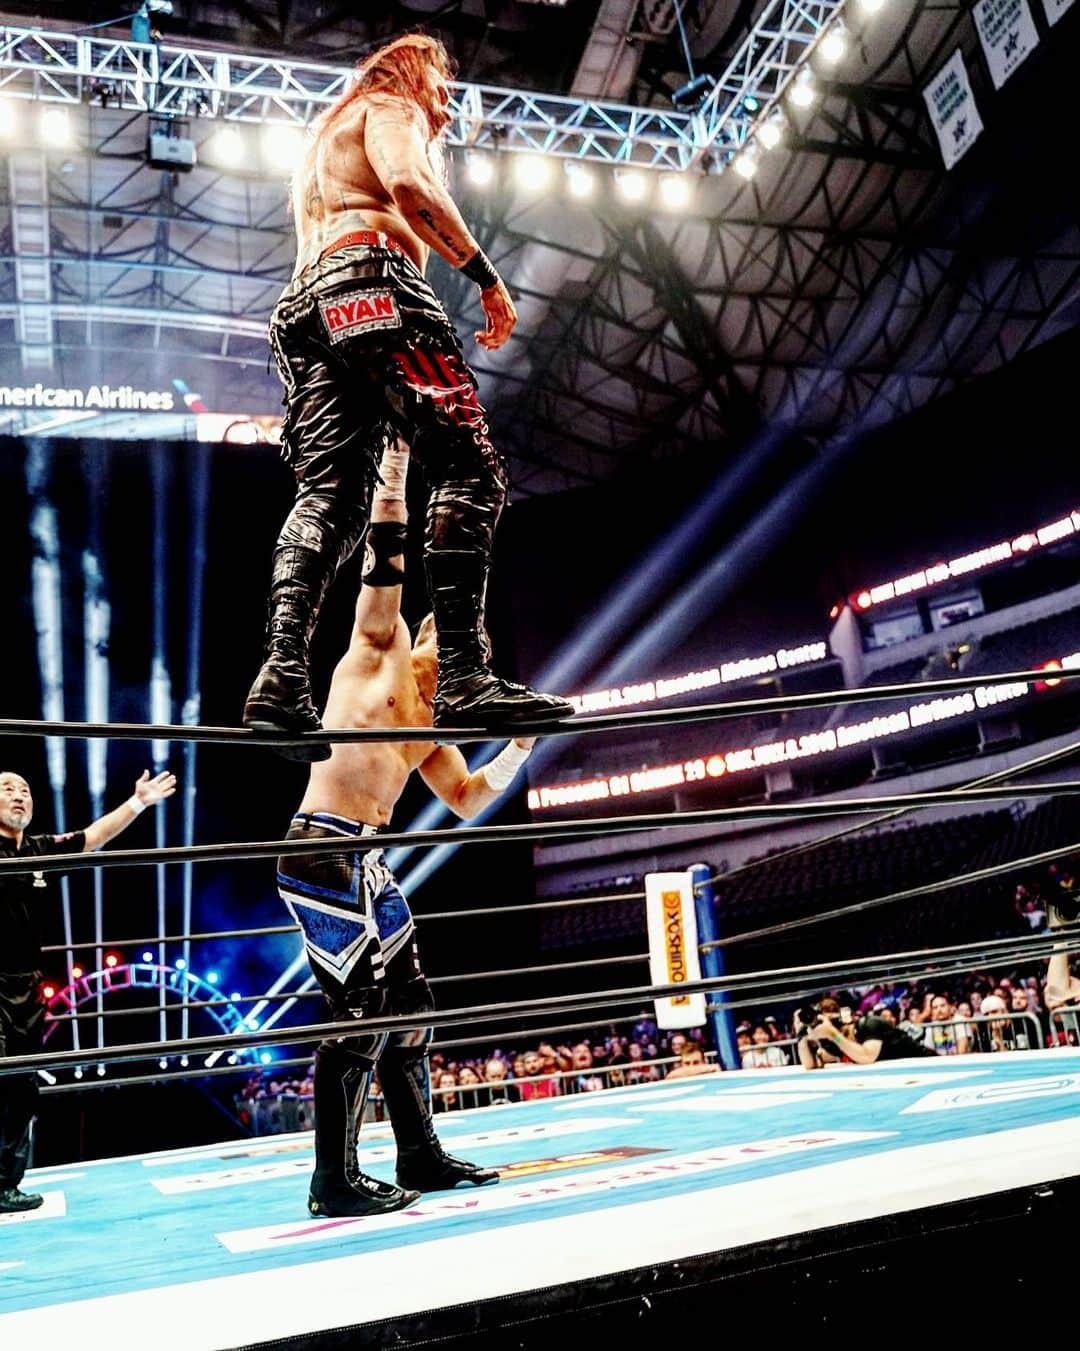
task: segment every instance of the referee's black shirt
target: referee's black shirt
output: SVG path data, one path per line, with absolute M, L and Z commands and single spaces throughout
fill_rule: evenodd
M 52 874 L 19 873 L 0 875 L 0 975 L 24 974 L 40 971 L 42 963 L 40 925 L 43 904 L 47 905 L 51 889 L 47 884 Z M 17 848 L 14 839 L 0 835 L 0 859 L 63 853 L 82 853 L 85 846 L 85 832 L 79 831 L 63 835 L 24 835 L 21 848 Z

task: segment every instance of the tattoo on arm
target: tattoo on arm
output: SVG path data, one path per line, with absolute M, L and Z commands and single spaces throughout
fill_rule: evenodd
M 427 207 L 418 209 L 417 216 L 427 224 L 429 228 L 446 246 L 455 257 L 463 261 L 469 257 L 468 253 L 460 247 L 454 239 L 438 226 L 432 213 Z

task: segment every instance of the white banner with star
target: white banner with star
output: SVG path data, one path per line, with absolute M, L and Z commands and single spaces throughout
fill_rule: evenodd
M 1075 0 L 1042 0 L 1048 21 L 1051 25 L 1055 25 L 1071 7 Z
M 1038 36 L 1027 0 L 978 0 L 973 11 L 977 31 L 995 87 L 1000 89 L 1035 47 L 1038 42 Z
M 931 119 L 937 133 L 945 167 L 950 170 L 966 152 L 982 132 L 983 127 L 971 88 L 961 50 L 957 48 L 952 57 L 923 91 Z

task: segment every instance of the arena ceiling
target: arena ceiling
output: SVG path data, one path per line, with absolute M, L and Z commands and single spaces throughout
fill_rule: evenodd
M 481 188 L 467 182 L 459 155 L 451 156 L 455 195 L 517 295 L 521 320 L 512 341 L 496 355 L 472 350 L 495 431 L 512 457 L 517 492 L 534 494 L 604 481 L 635 461 L 707 456 L 721 466 L 763 423 L 791 425 L 817 446 L 893 419 L 1018 356 L 1080 319 L 1080 205 L 1076 174 L 1064 172 L 1079 7 L 1048 32 L 1040 10 L 1041 45 L 1001 91 L 991 86 L 966 3 L 890 0 L 870 19 L 852 2 L 845 13 L 858 41 L 836 71 L 820 80 L 824 95 L 746 182 L 733 172 L 696 172 L 691 206 L 677 211 L 621 201 L 606 170 L 589 202 L 571 201 L 561 187 L 537 194 L 514 186 L 510 154 L 498 155 L 495 182 Z M 265 171 L 253 151 L 242 168 L 226 171 L 213 164 L 214 119 L 192 117 L 187 134 L 206 151 L 190 174 L 165 173 L 146 164 L 147 114 L 84 101 L 73 147 L 44 151 L 20 135 L 8 143 L 0 252 L 0 357 L 4 372 L 59 384 L 90 358 L 132 383 L 153 384 L 182 369 L 187 385 L 213 387 L 226 406 L 269 410 L 277 403 L 266 367 L 265 320 L 294 256 L 282 173 Z M 166 43 L 347 65 L 379 41 L 418 22 L 446 38 L 466 81 L 667 109 L 688 73 L 669 0 L 571 0 L 564 6 L 514 0 L 345 4 L 266 0 L 217 5 L 180 1 L 161 25 Z M 955 169 L 945 173 L 920 91 L 958 46 L 963 49 L 987 132 Z M 765 0 L 687 0 L 686 17 L 695 70 L 719 74 L 750 29 Z M 5 3 L 0 23 L 66 30 L 116 17 L 109 3 Z M 464 337 L 479 325 L 475 291 L 439 264 L 432 276 Z

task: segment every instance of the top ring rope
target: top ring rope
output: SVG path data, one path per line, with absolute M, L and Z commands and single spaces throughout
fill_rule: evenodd
M 386 849 L 405 845 L 436 846 L 450 840 L 457 844 L 563 840 L 673 828 L 762 820 L 797 820 L 866 813 L 896 808 L 955 807 L 958 803 L 1007 801 L 1080 793 L 1080 781 L 1072 780 L 1049 784 L 1021 784 L 886 796 L 744 806 L 567 821 L 388 833 L 373 836 L 367 848 Z M 204 862 L 343 852 L 342 836 L 295 839 L 110 851 L 106 854 L 68 854 L 12 857 L 0 860 L 0 878 L 11 873 L 69 872 L 104 867 L 131 867 L 192 862 Z
M 823 691 L 796 695 L 777 695 L 668 709 L 652 709 L 629 713 L 572 718 L 560 723 L 518 723 L 508 727 L 464 729 L 413 727 L 330 729 L 294 737 L 253 732 L 243 728 L 164 724 L 95 723 L 90 722 L 0 719 L 0 736 L 42 736 L 90 739 L 162 740 L 216 744 L 244 744 L 276 747 L 315 744 L 393 743 L 437 741 L 441 744 L 479 742 L 523 736 L 574 736 L 736 718 L 745 716 L 811 710 L 924 695 L 957 693 L 977 687 L 1080 679 L 1080 669 L 1070 670 L 1031 670 L 966 677 L 953 677 L 903 684 Z

